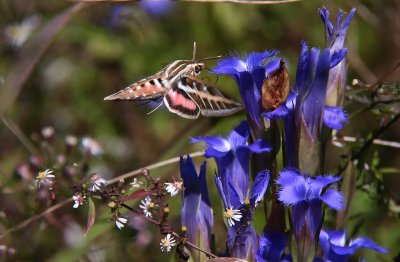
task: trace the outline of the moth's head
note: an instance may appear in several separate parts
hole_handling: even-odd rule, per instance
[[[205,64],[201,62],[197,62],[193,64],[193,71],[195,74],[196,75],[197,75],[205,68]]]

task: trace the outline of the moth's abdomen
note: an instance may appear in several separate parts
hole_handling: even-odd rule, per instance
[[[160,97],[164,95],[166,91],[166,86],[165,88],[164,81],[160,78],[148,78],[132,84],[124,89],[119,91],[118,92],[104,98],[104,100],[141,100],[154,99]]]

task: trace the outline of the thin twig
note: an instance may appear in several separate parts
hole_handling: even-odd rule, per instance
[[[213,3],[233,3],[238,4],[259,5],[265,5],[284,4],[298,2],[303,1],[301,0],[278,0],[274,1],[270,0],[179,0],[177,1],[184,2],[192,2]],[[141,0],[71,0],[74,2],[92,3],[105,2],[138,2]],[[151,1],[155,1],[156,2],[161,0],[149,0]]]
[[[356,153],[352,155],[352,157],[348,160],[344,166],[340,167],[339,168],[336,174],[338,176],[340,176],[344,170],[346,170],[347,167],[349,163],[359,158],[361,154],[362,154],[368,149],[370,145],[372,145],[374,140],[378,137],[387,129],[395,123],[400,119],[400,113],[397,113],[391,120],[381,127],[373,132],[373,134],[363,145]]]
[[[33,216],[26,220],[7,230],[2,234],[0,235],[0,239],[11,233],[21,229],[25,227],[34,221],[35,221],[48,214],[60,208],[73,201],[72,197],[67,199],[63,200],[63,201],[58,203],[39,214]]]
[[[381,83],[385,81],[385,79],[386,79],[399,68],[400,68],[400,61],[398,61],[392,68],[383,75],[376,80],[374,84],[372,84],[372,87],[375,87]]]
[[[374,144],[378,145],[391,147],[400,149],[400,142],[377,139],[375,139],[371,142]],[[361,142],[360,139],[355,138],[357,137],[345,136],[342,136],[338,137],[334,137],[332,140],[332,142],[339,142],[343,141],[344,142]]]
[[[112,179],[108,180],[108,183],[111,184],[119,182],[122,179],[124,179],[136,176],[142,173],[144,169],[150,170],[154,169],[171,164],[178,162],[180,159],[180,157],[175,157],[173,158],[159,162],[155,164],[149,165],[145,167],[140,168],[117,177]],[[189,154],[192,157],[197,157],[202,156],[204,155],[204,151],[200,151]]]
[[[21,229],[25,227],[31,223],[39,219],[47,214],[52,212],[72,202],[74,199],[70,198],[58,203],[39,214],[35,215],[11,228],[6,231],[0,235],[0,239],[13,232]],[[174,163],[179,161],[180,157],[175,157],[170,159],[135,170],[108,181],[110,184],[118,182],[121,179],[131,177],[142,173],[144,169],[150,170],[154,169]],[[192,157],[196,157],[204,155],[204,151],[200,151],[189,154]]]

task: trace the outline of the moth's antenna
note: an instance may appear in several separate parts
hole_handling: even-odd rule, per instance
[[[163,103],[163,99],[161,102],[156,108],[146,114],[148,115],[154,112],[159,108],[160,108]]]
[[[218,56],[210,57],[202,59],[197,62],[200,62],[210,60],[219,59],[223,57],[220,55]]]
[[[194,42],[193,47],[193,56],[192,60],[195,60],[196,48],[196,42]]]

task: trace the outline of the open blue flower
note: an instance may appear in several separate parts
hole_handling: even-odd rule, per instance
[[[193,143],[204,142],[207,146],[205,153],[206,158],[214,158],[217,164],[219,177],[222,177],[222,182],[225,188],[227,188],[228,184],[225,178],[227,173],[231,175],[234,182],[243,193],[248,189],[249,175],[249,162],[251,153],[257,153],[268,152],[271,150],[271,146],[265,141],[260,138],[250,145],[246,144],[250,134],[250,130],[246,121],[242,121],[226,138],[220,136],[210,137],[199,137],[190,139]]]
[[[229,255],[234,257],[245,258],[254,257],[256,253],[258,244],[256,234],[253,225],[252,226],[253,213],[257,205],[262,199],[268,187],[270,176],[269,171],[265,170],[260,172],[256,177],[250,190],[247,189],[244,191],[237,186],[232,179],[231,175],[227,175],[226,179],[229,186],[225,187],[220,176],[215,176],[215,181],[225,209],[224,216],[229,227],[228,229],[227,246]],[[248,180],[246,184],[250,184]]]
[[[266,51],[262,53],[254,52],[248,55],[245,55],[241,57],[237,54],[219,61],[217,65],[212,70],[218,74],[230,75],[235,79],[239,87],[240,94],[245,107],[248,118],[253,126],[253,124],[259,128],[261,127],[260,116],[261,118],[261,91],[262,85],[267,75],[279,68],[280,59],[273,60],[266,64],[267,60],[277,55],[278,51]]]
[[[362,237],[356,238],[352,240],[347,244],[346,237],[346,231],[337,231],[321,230],[319,238],[321,248],[323,249],[324,259],[334,262],[346,262],[351,255],[355,253],[359,248],[366,248],[374,250],[381,253],[388,253],[388,250],[379,246],[373,241],[367,238]]]
[[[201,166],[199,176],[197,173],[192,158],[188,155],[185,160],[182,156],[180,159],[180,171],[183,182],[183,188],[184,186],[181,215],[182,226],[186,226],[186,236],[189,241],[196,243],[200,240],[202,246],[206,246],[209,250],[210,247],[211,235],[213,223],[213,213],[208,195],[206,179],[206,161]]]
[[[282,202],[286,205],[292,207],[292,217],[295,229],[295,234],[300,234],[306,225],[312,236],[316,233],[321,223],[322,215],[322,203],[336,210],[341,210],[343,197],[336,189],[332,188],[332,185],[340,180],[340,177],[327,176],[309,177],[302,174],[297,169],[287,168],[280,173],[276,182],[279,186],[278,200]]]
[[[259,248],[257,252],[257,257],[256,255],[257,262],[269,262],[282,261],[283,253],[288,241],[289,237],[287,234],[281,232],[273,231],[275,232],[265,230],[264,235],[259,235]]]

